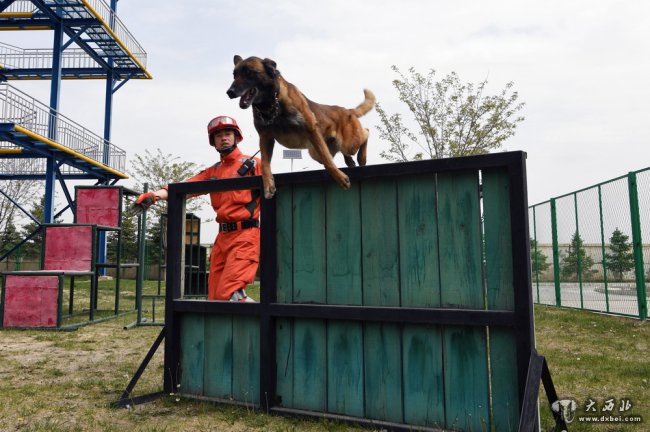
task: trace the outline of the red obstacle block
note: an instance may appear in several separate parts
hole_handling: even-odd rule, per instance
[[[76,187],[76,218],[75,222],[79,224],[94,224],[106,227],[120,228],[121,202],[122,199],[120,187]]]
[[[57,270],[68,272],[90,272],[94,271],[94,262],[93,258],[94,248],[93,244],[94,234],[94,227],[91,225],[63,225],[61,226],[51,225],[46,227],[45,236],[45,243],[44,264],[43,269],[48,271]]]
[[[3,327],[56,327],[59,305],[59,298],[61,283],[61,278],[56,275],[6,275],[4,286],[4,308]]]

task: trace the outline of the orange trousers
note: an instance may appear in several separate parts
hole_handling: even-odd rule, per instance
[[[226,232],[220,232],[217,236],[211,252],[210,261],[210,271],[208,281],[208,300],[229,300],[234,292],[254,282],[259,263],[260,245],[260,230],[255,228]]]

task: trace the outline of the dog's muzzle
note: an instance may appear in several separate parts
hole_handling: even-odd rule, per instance
[[[237,97],[237,93],[235,91],[232,86],[227,90],[227,94],[230,99]]]

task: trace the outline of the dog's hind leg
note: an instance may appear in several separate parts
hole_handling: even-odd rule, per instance
[[[357,161],[359,165],[360,166],[364,166],[366,165],[367,153],[367,145],[369,132],[368,129],[364,129],[365,131],[365,139],[361,145],[358,151],[357,156]]]
[[[348,167],[352,167],[356,166],[356,164],[354,160],[351,156],[343,154],[345,162]]]

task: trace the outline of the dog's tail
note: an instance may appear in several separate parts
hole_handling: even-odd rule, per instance
[[[360,117],[364,115],[368,112],[374,107],[375,101],[375,97],[373,93],[368,89],[364,89],[365,100],[355,108],[351,110],[355,116]]]

